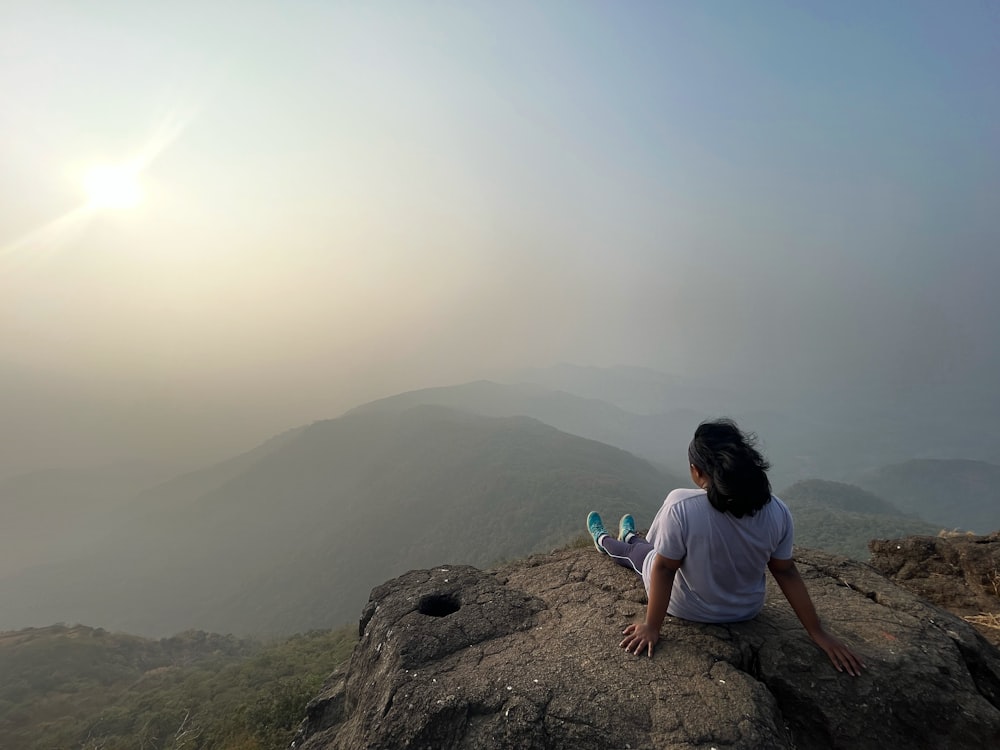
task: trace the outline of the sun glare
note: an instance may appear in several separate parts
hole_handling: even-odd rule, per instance
[[[124,166],[102,166],[91,169],[84,177],[84,187],[90,207],[98,209],[129,209],[138,205],[142,196],[137,169],[129,164]]]

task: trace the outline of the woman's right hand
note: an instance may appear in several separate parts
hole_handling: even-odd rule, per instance
[[[659,631],[653,628],[645,622],[641,623],[634,623],[626,627],[623,632],[624,638],[619,645],[627,651],[639,655],[643,649],[647,649],[647,656],[651,657],[653,653],[654,648],[660,637]]]

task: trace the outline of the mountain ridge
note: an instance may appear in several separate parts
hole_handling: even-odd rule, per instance
[[[490,418],[439,407],[422,406],[399,412],[353,414],[308,425],[256,456],[232,476],[233,464],[180,486],[195,493],[161,496],[117,525],[98,551],[66,563],[43,566],[0,581],[6,628],[56,621],[99,622],[111,628],[158,636],[196,626],[221,632],[288,632],[346,622],[356,612],[375,583],[411,567],[426,564],[445,547],[462,560],[483,565],[557,545],[577,534],[580,520],[594,505],[616,512],[653,512],[677,479],[623,450],[563,432],[530,417]]]
[[[987,533],[1000,529],[1000,465],[985,461],[965,459],[922,458],[887,465],[857,477],[856,484],[878,494],[905,511],[917,514],[928,521],[950,529],[959,528],[980,533]]]

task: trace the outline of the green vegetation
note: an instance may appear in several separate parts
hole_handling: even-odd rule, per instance
[[[818,548],[864,561],[869,559],[868,542],[875,538],[894,538],[899,536],[936,534],[939,528],[917,518],[904,515],[883,499],[854,485],[818,480],[808,480],[795,483],[778,494],[791,510],[794,518],[796,544],[806,547]]]
[[[59,625],[0,634],[0,747],[22,750],[136,750],[260,750],[287,746],[309,700],[315,696],[327,676],[348,656],[356,639],[352,629],[316,631],[265,644],[196,631],[157,641],[85,627]]]
[[[900,510],[880,497],[857,486],[845,483],[816,479],[810,479],[797,482],[784,490],[780,496],[783,500],[791,500],[798,503],[817,503],[833,509],[851,512],[884,515],[902,515]]]
[[[343,543],[324,545],[296,565],[274,567],[273,575],[235,604],[259,608],[262,591],[277,612],[305,608],[307,617],[322,617],[345,596],[355,597],[395,574],[391,566],[422,567],[468,561],[481,566],[558,546],[587,547],[592,543],[581,527],[587,509],[598,508],[610,519],[627,510],[647,523],[674,482],[645,462],[601,444],[567,436],[531,419],[483,420],[437,409],[405,418],[392,417],[389,431],[379,426],[355,452],[377,448],[381,458],[361,465],[372,488],[366,498],[385,496],[396,502],[387,516],[384,505],[339,505],[341,516],[357,519],[349,528],[377,530],[381,546],[395,550],[392,561],[358,557],[357,547]],[[191,630],[171,638],[153,640],[80,626],[59,626],[0,633],[0,747],[27,750],[258,750],[287,747],[308,701],[318,693],[325,678],[347,657],[356,639],[353,630],[315,631],[265,643]],[[780,494],[795,514],[797,543],[867,560],[870,538],[935,533],[938,528],[900,513],[883,499],[852,485],[811,480],[793,485]],[[301,475],[336,454],[327,434],[319,441],[300,443],[297,454],[284,454],[282,476]],[[251,482],[239,482],[237,490],[213,495],[230,514],[237,498],[266,512],[265,494]],[[420,435],[435,434],[433,443],[420,443]],[[292,580],[314,585],[292,589]]]

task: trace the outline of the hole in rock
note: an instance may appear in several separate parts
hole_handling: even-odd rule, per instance
[[[461,604],[456,597],[448,594],[434,594],[423,597],[418,606],[418,611],[422,614],[434,617],[444,617],[460,610]]]

